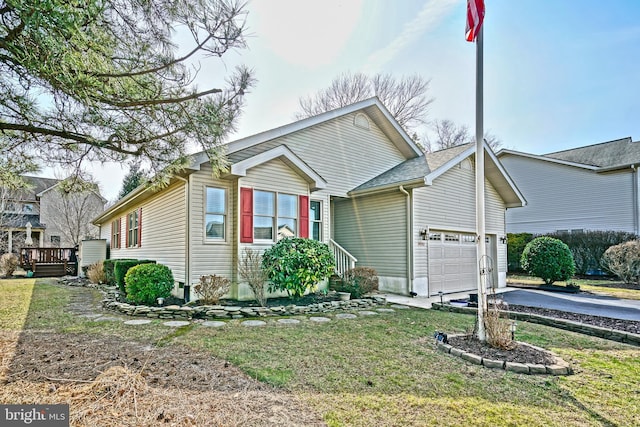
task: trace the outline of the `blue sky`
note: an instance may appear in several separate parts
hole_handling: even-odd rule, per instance
[[[381,0],[252,0],[248,5],[248,49],[227,54],[222,61],[211,59],[203,62],[199,83],[204,87],[216,87],[234,65],[242,63],[254,69],[258,84],[246,97],[246,106],[235,139],[291,122],[298,107],[298,99],[327,86],[335,76],[345,71],[370,73],[385,72],[399,76],[417,73],[431,81],[430,94],[434,99],[428,119],[446,119],[475,128],[475,45],[464,40],[466,0],[404,0],[400,2]],[[486,13],[484,27],[484,127],[501,139],[504,148],[540,154],[631,136],[635,140],[640,140],[640,71],[636,63],[640,60],[640,2],[633,0],[613,0],[609,2],[590,0],[486,0]],[[120,188],[117,179],[127,172],[120,167],[95,168],[106,198],[114,198]]]

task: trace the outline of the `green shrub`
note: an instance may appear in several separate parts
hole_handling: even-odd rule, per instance
[[[300,297],[308,290],[312,289],[320,281],[332,274],[335,263],[332,252],[326,244],[311,239],[295,238],[286,238],[278,242],[273,246],[265,251],[263,255],[262,265],[265,270],[270,281],[269,290],[272,291],[276,290],[285,291],[291,296]]]
[[[352,298],[360,298],[365,294],[378,290],[379,280],[375,269],[368,267],[356,267],[345,272],[344,276],[342,280],[330,281],[330,289],[340,292],[346,292],[350,293]]]
[[[126,273],[125,278],[127,298],[134,303],[139,304],[153,305],[159,297],[166,298],[170,296],[174,283],[172,272],[167,266],[160,264],[147,263],[133,266]]]
[[[125,280],[126,274],[131,267],[141,264],[156,263],[152,260],[123,259],[120,260],[115,260],[114,269],[114,273],[115,281],[121,292],[126,293]]]
[[[15,271],[19,264],[18,258],[15,254],[9,253],[4,253],[0,258],[0,277],[11,277]]]
[[[115,263],[119,261],[130,260],[134,259],[107,259],[103,261],[103,265],[105,278],[105,283],[110,286],[114,286],[117,284],[114,272]]]
[[[508,240],[507,247],[507,252],[508,272],[521,272],[523,270],[520,264],[522,253],[525,247],[534,237],[531,233],[509,233],[507,236]]]
[[[602,258],[602,265],[605,269],[614,274],[626,283],[630,283],[638,284],[640,277],[640,241],[635,240],[612,246],[605,251]]]
[[[209,275],[207,276],[201,276],[199,283],[194,288],[195,292],[199,295],[201,302],[208,304],[218,304],[220,298],[229,292],[231,285],[230,279],[216,275]]]
[[[638,238],[635,234],[626,232],[616,231],[587,231],[557,232],[547,236],[556,238],[564,242],[568,246],[571,251],[573,256],[577,274],[584,275],[592,271],[600,269],[602,256],[609,247],[623,243]]]
[[[534,239],[526,245],[521,258],[521,267],[528,273],[543,280],[547,285],[557,281],[569,280],[575,273],[575,267],[571,251],[566,244],[557,239],[545,236],[541,236]]]

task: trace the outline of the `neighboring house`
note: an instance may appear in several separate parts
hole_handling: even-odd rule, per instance
[[[22,248],[29,247],[51,248],[60,247],[73,247],[77,242],[72,241],[69,230],[63,227],[71,225],[78,232],[83,232],[82,236],[89,235],[98,236],[98,230],[90,221],[92,217],[103,211],[106,200],[96,193],[89,194],[86,198],[86,214],[83,218],[75,205],[73,207],[76,218],[60,216],[64,211],[60,193],[56,189],[61,180],[29,176],[24,176],[25,181],[30,185],[28,189],[15,192],[3,192],[2,208],[0,223],[0,231],[2,235],[2,246],[0,252],[8,252],[19,253]],[[28,241],[29,228],[31,240]]]
[[[632,142],[631,137],[542,155],[537,155],[508,150],[498,151],[497,156],[526,199],[527,207],[506,211],[507,232],[549,233],[559,231],[613,230],[640,234],[639,183],[638,167],[640,167],[640,142]]]
[[[196,283],[201,275],[218,274],[240,282],[235,267],[245,248],[263,250],[274,244],[279,237],[292,235],[319,240],[328,244],[336,255],[340,272],[353,265],[373,267],[378,271],[381,290],[396,293],[426,295],[475,289],[477,273],[474,166],[474,145],[468,145],[425,155],[402,129],[376,97],[361,102],[229,143],[226,147],[231,166],[228,173],[218,178],[213,177],[205,155],[194,155],[191,168],[158,193],[140,186],[93,221],[110,244],[112,258],[153,259],[170,267],[179,288]],[[485,145],[486,175],[486,225],[489,253],[494,263],[492,283],[504,286],[506,277],[505,208],[521,206],[524,200],[489,147]],[[230,296],[237,298],[251,298],[249,286],[235,283]]]

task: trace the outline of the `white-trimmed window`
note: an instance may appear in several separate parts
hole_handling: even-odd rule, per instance
[[[316,200],[310,200],[310,210],[309,215],[310,227],[309,238],[314,239],[312,240],[322,241],[322,230],[323,226],[322,217],[322,201]]]
[[[139,222],[140,218],[140,210],[135,210],[127,215],[127,247],[140,247],[140,231],[141,231]]]
[[[207,187],[206,192],[205,223],[205,235],[207,240],[225,240],[226,220],[226,190],[221,188]]]
[[[279,240],[283,238],[297,236],[298,196],[290,194],[256,190],[254,193],[254,205],[253,216],[254,238],[257,240]]]

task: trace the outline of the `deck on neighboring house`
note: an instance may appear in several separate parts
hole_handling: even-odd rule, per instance
[[[27,271],[32,271],[34,277],[59,277],[67,275],[77,275],[77,257],[75,248],[23,248],[20,253],[20,266]]]

